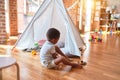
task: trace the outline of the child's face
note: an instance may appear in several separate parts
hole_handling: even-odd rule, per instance
[[[58,42],[59,38],[57,39],[53,39],[50,41],[54,44],[56,44]]]

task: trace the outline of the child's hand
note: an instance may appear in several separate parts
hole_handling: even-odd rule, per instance
[[[54,59],[57,58],[57,53],[53,53],[52,56]]]

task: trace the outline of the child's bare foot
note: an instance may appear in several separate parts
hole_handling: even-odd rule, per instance
[[[73,68],[83,68],[82,65],[74,63],[72,65]]]

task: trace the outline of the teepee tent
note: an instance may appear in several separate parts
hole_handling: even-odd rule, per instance
[[[74,25],[68,14],[66,9],[65,8],[62,0],[44,0],[43,4],[40,7],[29,24],[25,30],[21,35],[15,45],[15,47],[17,47],[22,49],[31,48],[35,48],[34,43],[39,41],[42,40],[46,40],[46,33],[48,29],[53,27],[54,28],[58,29],[60,32],[61,33],[59,42],[64,42],[65,44],[64,48],[68,50],[70,54],[76,55],[77,56],[81,56],[79,48],[83,46],[85,46],[85,45],[81,37],[79,32],[75,26]]]

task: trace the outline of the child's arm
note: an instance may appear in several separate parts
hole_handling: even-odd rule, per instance
[[[57,51],[59,55],[60,53],[60,55],[65,57],[65,58],[69,60],[69,58],[62,52],[58,46],[55,46],[56,53]]]

